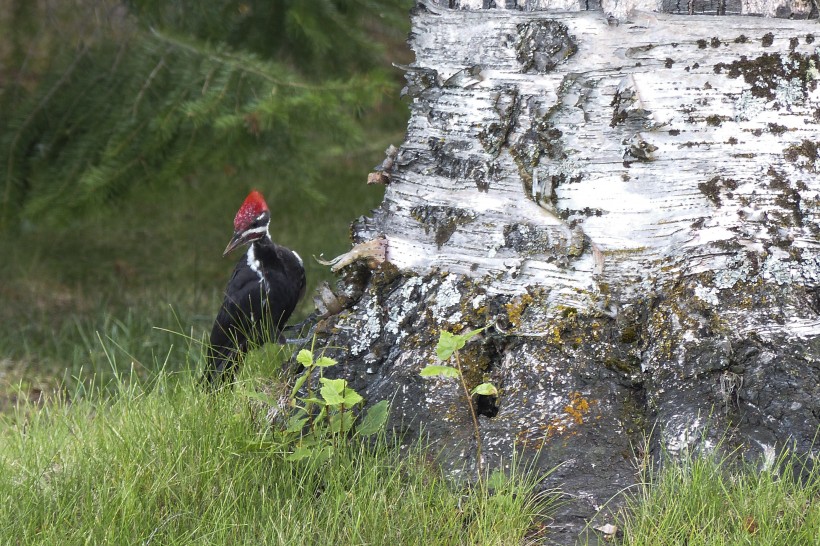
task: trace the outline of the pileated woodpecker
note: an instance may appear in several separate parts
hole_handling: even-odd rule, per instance
[[[262,195],[256,191],[251,191],[236,214],[234,221],[235,233],[223,253],[223,257],[239,246],[250,244],[246,254],[237,264],[227,286],[223,303],[216,317],[210,337],[205,374],[205,379],[211,384],[232,379],[236,359],[247,350],[249,343],[262,344],[268,340],[285,343],[281,331],[305,291],[306,282],[303,262],[297,253],[273,242],[269,232],[270,212]]]

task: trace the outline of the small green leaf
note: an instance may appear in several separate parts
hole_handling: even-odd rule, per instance
[[[459,378],[459,370],[453,367],[438,365],[430,365],[422,369],[420,373],[421,377],[442,377]]]
[[[341,413],[342,419],[343,431],[341,432],[347,433],[352,429],[356,419],[356,415],[352,412],[348,412]]]
[[[347,383],[345,379],[335,379],[321,378],[320,380],[323,384],[320,390],[320,393],[322,397],[328,405],[335,406],[345,403],[343,394]]]
[[[384,427],[389,415],[389,405],[387,400],[382,400],[369,408],[366,414],[356,428],[356,434],[363,436],[370,436],[379,432]]]
[[[315,452],[312,449],[300,446],[294,450],[294,452],[287,456],[285,460],[292,461],[298,461],[311,456]]]
[[[336,394],[342,394],[347,387],[347,380],[343,379],[330,379],[326,377],[322,377],[318,379],[322,384],[324,388],[332,389]]]
[[[335,434],[348,432],[352,427],[355,421],[355,415],[351,412],[340,412],[331,416],[328,427],[330,432]]]
[[[447,361],[455,351],[461,348],[464,344],[462,341],[460,346],[458,337],[447,331],[443,330],[440,333],[440,337],[436,349],[437,357],[442,361]]]
[[[293,387],[290,397],[292,399],[294,399],[299,390],[305,382],[307,378],[307,374],[301,374],[296,380]]]
[[[462,337],[465,343],[470,339],[480,333],[486,329],[486,326],[481,328],[473,330],[459,336],[458,337]]]
[[[302,437],[299,443],[299,447],[309,448],[313,448],[321,444],[323,440],[314,432],[310,432]]]
[[[443,361],[449,360],[454,352],[463,348],[467,341],[479,333],[483,331],[486,327],[470,331],[464,334],[456,335],[444,330],[441,331],[439,341],[436,350],[438,358]]]
[[[305,367],[309,367],[313,362],[313,355],[311,351],[305,349],[301,349],[297,355],[296,359],[298,363]]]
[[[349,408],[358,404],[364,401],[363,397],[360,396],[355,390],[351,388],[347,388],[344,392],[343,398],[343,402],[344,406]]]
[[[258,401],[266,405],[273,406],[278,405],[278,401],[271,396],[265,393],[254,391],[249,391],[245,393],[248,398]]]
[[[325,386],[332,389],[336,392],[340,394],[343,392],[347,385],[347,381],[344,379],[333,379],[322,377],[319,381]]]
[[[336,365],[337,361],[331,358],[327,357],[320,357],[315,361],[314,365],[317,367],[328,367]]]
[[[334,447],[331,445],[326,445],[315,453],[315,461],[319,464],[323,463],[329,459],[334,453]]]
[[[323,406],[325,405],[325,401],[318,398],[312,397],[308,398],[304,398],[300,399],[299,400],[307,405],[312,404]]]
[[[326,387],[321,387],[321,394],[325,401],[326,405],[334,407],[338,406],[344,403],[344,398],[340,395],[330,388]]]
[[[308,421],[307,417],[294,416],[289,419],[287,425],[286,432],[300,432],[304,427]]]
[[[498,394],[497,388],[491,383],[487,383],[485,382],[475,387],[471,392],[471,394],[487,395],[494,396]]]

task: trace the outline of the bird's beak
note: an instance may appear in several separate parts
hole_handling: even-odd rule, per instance
[[[232,238],[223,253],[223,257],[227,256],[227,255],[237,247],[240,246],[246,242],[244,238],[245,232],[235,232]]]

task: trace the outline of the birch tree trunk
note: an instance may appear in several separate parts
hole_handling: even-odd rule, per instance
[[[474,469],[475,443],[467,404],[456,381],[418,377],[421,367],[436,362],[435,347],[440,330],[458,331],[491,325],[461,352],[470,387],[489,379],[500,388],[498,397],[476,397],[485,462],[492,467],[507,466],[514,447],[546,470],[561,464],[546,484],[561,484],[572,500],[556,522],[555,541],[571,543],[580,529],[613,494],[634,482],[645,435],[653,452],[677,454],[696,445],[712,447],[718,439],[747,455],[772,457],[783,445],[811,451],[820,422],[820,187],[817,176],[820,114],[819,28],[816,22],[739,16],[743,14],[810,16],[812,3],[780,3],[764,0],[680,3],[537,0],[421,2],[413,12],[410,44],[417,58],[407,72],[411,118],[405,140],[383,174],[389,183],[382,206],[353,227],[355,243],[384,237],[388,260],[372,271],[363,265],[345,267],[338,290],[345,309],[321,322],[324,340],[346,364],[344,374],[371,401],[392,400],[391,422],[412,437],[424,431],[452,469]]]

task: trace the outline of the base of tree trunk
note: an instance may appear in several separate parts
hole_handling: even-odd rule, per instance
[[[321,340],[343,365],[341,372],[370,402],[391,401],[391,425],[408,440],[424,434],[452,475],[469,477],[475,470],[475,440],[470,414],[460,386],[454,380],[419,377],[420,369],[436,362],[435,346],[441,329],[457,332],[490,326],[461,351],[468,386],[492,380],[500,395],[476,397],[484,459],[489,468],[508,468],[513,453],[536,460],[539,471],[551,472],[544,487],[561,486],[570,496],[557,520],[556,542],[570,544],[602,505],[635,481],[646,458],[720,446],[747,457],[771,459],[785,446],[804,453],[813,450],[820,420],[820,187],[817,176],[820,62],[811,23],[744,17],[684,17],[640,12],[615,20],[602,14],[444,9],[428,3],[414,10],[411,44],[417,56],[407,75],[412,115],[406,139],[379,180],[389,183],[382,207],[353,227],[355,242],[384,237],[387,260],[374,269],[355,264],[344,267],[338,290],[345,308],[321,321]]]

